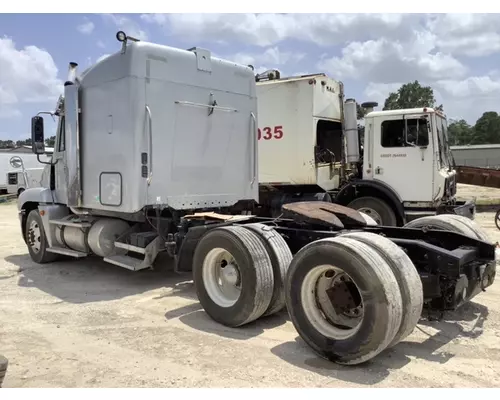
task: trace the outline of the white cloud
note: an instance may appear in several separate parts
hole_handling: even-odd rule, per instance
[[[466,98],[495,98],[498,102],[500,89],[500,81],[492,79],[490,76],[472,76],[460,81],[454,80],[440,80],[435,84],[448,94],[455,97]]]
[[[472,124],[486,111],[495,111],[500,112],[499,100],[500,80],[487,76],[473,76],[460,80],[440,80],[433,85],[434,91],[439,90],[443,97],[443,102],[446,114],[450,117],[456,119],[465,119]]]
[[[324,59],[318,62],[318,68],[326,71],[341,79],[349,78],[360,79],[380,83],[406,82],[416,80],[435,80],[449,78],[460,78],[466,74],[467,68],[459,61],[448,54],[438,52],[434,53],[429,52],[434,48],[435,37],[431,33],[422,34],[416,33],[413,41],[405,43],[389,40],[385,38],[363,42],[353,42],[343,48],[341,56]]]
[[[357,99],[358,103],[362,103],[366,101],[374,101],[378,103],[378,109],[382,109],[384,105],[385,99],[388,97],[389,93],[397,91],[402,84],[403,83],[380,84],[382,83],[370,83],[364,90],[362,99]]]
[[[96,43],[99,48],[105,48],[105,44],[100,40],[98,40],[97,43]]]
[[[102,18],[106,21],[115,25],[118,29],[122,30],[129,36],[136,38],[140,40],[148,40],[148,36],[146,32],[140,27],[138,23],[128,17],[122,15],[112,14],[102,14]]]
[[[160,25],[171,35],[175,35],[186,41],[209,41],[221,43],[236,42],[266,47],[274,45],[286,39],[293,39],[323,46],[345,44],[352,41],[359,42],[381,38],[406,42],[416,32],[428,33],[436,36],[435,48],[444,53],[477,57],[492,54],[500,50],[500,27],[497,14],[399,14],[395,13],[375,14],[234,14],[209,13],[211,14],[144,14],[140,17],[145,22]]]
[[[290,63],[296,63],[300,61],[305,57],[305,53],[290,52],[286,51],[287,52],[282,51],[277,47],[269,47],[264,52],[256,53],[246,53],[240,52],[233,55],[224,56],[223,58],[242,64],[246,65],[250,64],[257,68],[263,65],[274,65],[275,67],[284,65]]]
[[[59,94],[62,93],[62,83],[58,78],[58,70],[51,55],[46,51],[35,46],[26,46],[22,49],[18,49],[12,39],[4,37],[0,39],[0,106],[3,118],[20,115],[17,107],[23,103],[33,103],[48,104],[54,106]]]
[[[437,45],[442,51],[448,52],[458,55],[463,55],[471,57],[478,57],[485,56],[496,53],[500,50],[500,25],[498,22],[498,14],[440,14],[429,19],[426,24],[427,28],[438,36]]]
[[[94,23],[91,21],[86,20],[85,22],[77,26],[77,30],[81,33],[85,35],[90,35],[93,31],[95,27]]]
[[[270,46],[286,39],[292,39],[311,42],[320,45],[330,45],[341,44],[348,40],[363,40],[370,36],[380,36],[387,35],[397,37],[405,37],[411,34],[412,28],[408,21],[416,21],[419,17],[414,14],[250,14],[223,14],[211,13],[209,14],[146,14],[141,16],[142,20],[162,26],[170,33],[188,41],[206,40],[226,43],[230,41],[263,46]]]

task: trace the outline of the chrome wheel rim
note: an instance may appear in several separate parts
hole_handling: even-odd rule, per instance
[[[222,248],[214,248],[205,257],[202,268],[202,275],[205,289],[211,300],[219,306],[227,308],[233,306],[238,300],[241,294],[242,285],[241,278],[241,273],[234,257],[230,252]]]
[[[356,334],[360,328],[364,314],[364,306],[360,292],[350,276],[340,268],[332,265],[319,265],[310,270],[305,277],[301,289],[301,300],[306,317],[316,330],[326,337],[336,340],[344,340]]]

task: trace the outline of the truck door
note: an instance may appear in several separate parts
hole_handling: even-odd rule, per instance
[[[386,183],[397,193],[403,202],[427,202],[432,201],[433,158],[432,145],[432,140],[429,140],[431,130],[429,117],[425,114],[407,115],[386,115],[375,118],[373,134],[373,179]]]

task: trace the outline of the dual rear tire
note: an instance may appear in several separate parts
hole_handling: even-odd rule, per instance
[[[416,326],[422,310],[423,292],[420,278],[413,264],[404,251],[388,239],[375,234],[363,232],[352,232],[332,238],[318,240],[305,246],[293,257],[284,239],[271,227],[261,224],[215,228],[203,236],[195,250],[193,267],[194,281],[198,297],[203,308],[212,319],[226,326],[235,327],[245,325],[263,316],[273,314],[286,307],[292,322],[302,339],[320,356],[340,364],[360,364],[374,357],[386,348],[393,346],[408,336]]]
[[[277,313],[285,307],[284,281],[292,256],[290,249],[282,237],[272,228],[262,224],[251,224],[242,226],[232,226],[215,228],[203,236],[196,248],[193,263],[193,278],[197,294],[201,304],[209,316],[214,320],[226,326],[235,327],[249,323],[263,316],[267,316]]]
[[[372,233],[360,232],[353,232],[331,238],[315,241],[303,247],[295,256],[288,271],[285,289],[288,311],[293,324],[301,337],[317,354],[324,358],[339,364],[354,365],[368,361],[387,348],[393,346],[408,336],[414,329],[420,317],[423,305],[423,293],[421,280],[413,264],[404,251],[388,239]],[[320,287],[325,293],[319,292]]]

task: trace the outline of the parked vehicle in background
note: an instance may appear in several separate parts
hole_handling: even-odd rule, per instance
[[[43,170],[43,164],[39,162],[36,155],[31,152],[31,146],[23,147],[19,148],[11,149],[0,149],[0,194],[12,194],[20,192],[19,189],[25,189],[29,185],[33,185],[39,182],[40,170]],[[51,160],[53,149],[46,146],[45,153],[40,155],[40,159],[45,163]],[[18,162],[15,167],[10,163],[14,156],[22,160],[22,165]],[[24,179],[23,168],[27,171],[35,171],[28,173],[27,179]],[[20,172],[23,176],[19,176]]]

